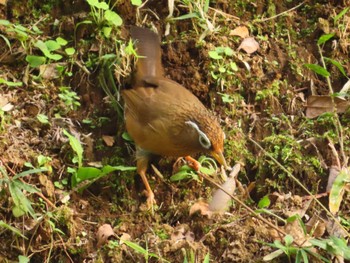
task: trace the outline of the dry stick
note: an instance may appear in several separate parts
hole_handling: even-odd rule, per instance
[[[252,209],[243,202],[236,197],[229,193],[221,186],[212,179],[206,175],[200,172],[198,172],[199,175],[209,182],[214,185],[229,196],[235,201],[241,205],[242,206],[255,217],[265,223],[269,226],[277,231],[281,234],[285,236],[288,234],[270,222]]]
[[[280,13],[274,16],[267,18],[261,19],[253,22],[263,22],[274,19],[278,17],[294,10],[298,8],[302,5],[304,4],[304,0],[303,2],[296,6],[290,9]]]
[[[350,235],[349,233],[341,224],[329,210],[315,197],[315,195],[310,192],[294,175],[290,172],[279,162],[270,154],[258,143],[254,140],[252,138],[248,137],[248,140],[252,142],[254,144],[261,150],[262,150],[265,155],[267,156],[273,161],[291,178],[304,190],[308,193],[317,204],[321,206],[321,207],[336,223],[344,232],[345,233],[350,237]]]

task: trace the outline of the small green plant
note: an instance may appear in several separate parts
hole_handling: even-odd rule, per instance
[[[210,68],[210,72],[212,77],[220,86],[222,91],[226,87],[230,86],[233,82],[233,78],[235,74],[238,70],[238,68],[235,62],[230,59],[234,56],[234,51],[228,47],[216,47],[215,49],[209,52],[209,56],[211,59]]]
[[[123,21],[121,17],[115,12],[111,10],[111,9],[107,3],[103,1],[99,2],[98,0],[87,0],[91,10],[90,14],[91,14],[95,23],[98,27],[100,31],[98,32],[102,35],[107,38],[109,38],[113,29],[119,28],[122,25]]]
[[[51,157],[45,156],[40,154],[40,155],[37,156],[37,165],[36,167],[29,162],[27,162],[23,165],[25,166],[32,169],[36,169],[41,168],[46,169],[46,170],[50,175],[52,172],[52,164],[51,166],[52,159]]]
[[[102,177],[115,171],[132,171],[136,170],[136,167],[130,167],[121,165],[119,166],[112,166],[108,165],[104,166],[100,169],[95,167],[83,167],[83,148],[79,140],[65,130],[63,130],[64,135],[68,136],[70,146],[71,146],[75,154],[72,160],[72,162],[78,165],[78,169],[70,167],[68,168],[68,172],[72,174],[71,185],[73,188],[78,186],[81,182],[88,181],[91,183],[101,178]]]
[[[208,35],[212,34],[216,29],[215,25],[213,23],[214,20],[208,15],[209,6],[210,0],[182,0],[182,7],[188,8],[188,13],[179,17],[171,18],[171,20],[178,20],[191,19],[193,26],[197,33],[197,34],[201,34],[199,38],[199,43]]]
[[[47,168],[33,169],[22,172],[10,178],[5,168],[0,165],[0,172],[3,178],[0,178],[0,186],[6,185],[12,198],[14,204],[12,208],[13,216],[18,217],[22,216],[25,214],[30,214],[33,218],[37,218],[31,202],[24,193],[24,191],[31,193],[36,193],[41,191],[34,186],[33,186],[22,181],[21,178],[31,174],[35,174],[40,173],[47,171]]]
[[[182,251],[184,255],[184,258],[183,263],[192,263],[199,262],[199,261],[196,257],[194,250],[192,249],[187,250],[183,248]],[[210,256],[209,251],[205,256],[203,263],[209,263],[210,261]]]
[[[76,110],[81,105],[79,101],[80,98],[79,97],[76,92],[71,90],[71,87],[66,87],[64,86],[59,88],[60,92],[58,95],[61,100],[67,107],[67,112],[71,110]]]
[[[148,248],[146,246],[146,249],[142,247],[136,243],[135,243],[131,241],[123,240],[122,242],[132,249],[136,252],[141,254],[144,256],[145,262],[148,262],[149,260],[149,258],[153,258],[161,260],[163,262],[170,262],[168,261],[154,253],[149,252]]]
[[[198,175],[194,169],[188,165],[183,165],[176,174],[172,175],[170,178],[171,181],[174,182],[185,180],[194,180],[199,182],[201,181]],[[201,156],[198,160],[201,166],[199,171],[207,175],[212,175],[216,173],[217,167],[216,162],[211,158],[209,158],[205,156]]]

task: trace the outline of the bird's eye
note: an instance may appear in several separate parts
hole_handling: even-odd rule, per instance
[[[201,134],[200,132],[199,137],[199,141],[202,147],[206,149],[209,149],[211,147],[211,143],[207,136],[203,133]]]
[[[191,121],[187,121],[186,124],[187,124],[194,128],[198,133],[199,137],[199,141],[202,147],[206,149],[210,149],[211,145],[211,143],[209,139],[205,133],[199,129],[198,125],[195,122]]]

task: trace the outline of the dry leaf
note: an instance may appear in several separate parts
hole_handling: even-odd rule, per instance
[[[307,229],[307,233],[312,233],[312,237],[319,238],[323,236],[325,232],[326,228],[326,224],[324,220],[318,215],[314,214],[309,221],[305,223],[306,229]]]
[[[106,145],[110,147],[114,145],[115,141],[113,136],[103,135],[102,138]]]
[[[0,0],[0,4],[3,5],[7,6],[5,5],[7,5],[7,0]]]
[[[201,215],[210,217],[212,214],[212,213],[209,209],[209,205],[203,201],[199,201],[191,206],[189,214],[192,215],[197,212],[200,212]]]
[[[334,105],[331,96],[327,95],[312,95],[307,98],[306,111],[306,117],[310,118],[314,118],[326,112],[333,112]],[[349,101],[342,99],[338,97],[334,97],[334,102],[338,113],[342,113],[346,111],[350,104]]]
[[[242,38],[246,38],[249,37],[249,31],[247,27],[245,26],[240,26],[230,31],[229,35],[232,36],[238,36]]]
[[[96,236],[97,234],[97,247],[99,247],[107,243],[108,242],[108,238],[115,235],[113,229],[110,224],[105,224],[99,227]]]
[[[14,105],[13,105],[10,103],[7,104],[2,107],[1,108],[2,111],[7,112],[13,109]]]
[[[238,48],[238,50],[242,49],[249,54],[251,54],[258,50],[259,49],[259,45],[257,41],[253,38],[255,37],[248,37],[243,40],[241,44]]]
[[[131,236],[129,234],[125,233],[124,232],[120,238],[120,244],[123,244],[125,240],[126,241],[130,241],[131,240]]]
[[[190,230],[189,226],[185,224],[183,224],[178,226],[177,226],[173,233],[172,233],[170,238],[172,242],[176,243],[177,242],[182,240],[186,240],[187,241],[192,242],[195,240],[195,236],[193,232],[191,231]]]
[[[43,192],[49,197],[53,197],[55,193],[55,189],[53,184],[51,180],[49,180],[47,176],[43,174],[40,173],[39,176],[39,181],[40,183],[43,187]]]
[[[64,63],[53,63],[49,64],[46,64],[39,66],[39,69],[41,78],[49,80],[56,79],[60,77],[60,74],[58,70],[58,66],[63,66],[66,64]]]
[[[209,210],[213,212],[220,213],[221,213],[225,212],[228,208],[230,204],[231,199],[231,194],[232,196],[236,188],[236,183],[235,181],[238,174],[240,170],[240,165],[236,164],[233,168],[227,181],[222,184],[221,186],[227,193],[226,193],[223,190],[219,188],[214,192],[213,197],[209,205]],[[228,192],[230,195],[227,195]]]

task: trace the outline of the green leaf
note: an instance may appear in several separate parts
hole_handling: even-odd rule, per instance
[[[27,175],[40,173],[48,171],[47,170],[47,168],[39,168],[37,169],[33,169],[25,171],[15,175],[13,178],[13,179],[17,179],[21,177],[27,176]]]
[[[0,228],[4,228],[9,230],[16,234],[16,235],[20,236],[25,239],[27,239],[21,232],[21,231],[16,228],[11,226],[11,225],[6,224],[3,220],[0,220]]]
[[[65,130],[63,130],[64,135],[68,136],[69,142],[73,150],[77,155],[78,159],[78,166],[80,167],[82,166],[83,154],[83,148],[80,142],[77,138],[70,134]]]
[[[62,56],[58,54],[51,54],[51,53],[47,46],[43,41],[39,40],[35,43],[35,45],[34,46],[40,49],[46,57],[54,60],[58,60],[62,58]],[[57,45],[58,43],[54,41]],[[51,45],[50,43],[49,45]],[[52,45],[54,45],[53,43]]]
[[[131,0],[132,5],[139,6],[142,4],[142,0]]]
[[[321,45],[328,41],[329,39],[333,38],[334,34],[335,33],[330,33],[332,34],[327,34],[323,35],[318,39],[317,44],[317,45]]]
[[[47,40],[49,41],[45,41],[45,44],[47,48],[49,51],[53,51],[57,50],[61,48],[61,45],[57,42],[53,40]]]
[[[349,11],[350,7],[348,7],[346,8],[340,12],[336,17],[335,15],[334,22],[335,23]]]
[[[113,166],[107,165],[102,168],[102,173],[103,175],[108,174],[110,173],[118,170],[119,171],[135,171],[136,169],[136,167],[123,166],[119,165],[121,166]]]
[[[313,71],[318,74],[325,77],[329,77],[330,75],[330,73],[324,68],[318,65],[314,64],[304,64],[305,66]]]
[[[230,62],[230,66],[233,71],[238,71],[238,68],[236,63],[234,62]]]
[[[335,214],[338,212],[342,201],[346,186],[349,184],[350,176],[350,168],[346,169],[347,168],[343,168],[339,173],[335,179],[331,188],[329,198],[329,208],[332,213]]]
[[[285,252],[281,249],[279,249],[263,257],[263,260],[266,261],[270,261],[278,257],[284,253]]]
[[[97,0],[87,0],[87,1],[89,5],[100,9],[105,10],[109,9],[109,5],[108,7],[107,3],[103,2],[104,1],[100,2]]]
[[[8,20],[0,19],[0,25],[7,26],[11,25],[12,23],[11,24]]]
[[[115,26],[117,27],[121,26],[123,21],[122,22],[122,18],[115,12],[110,10],[107,10],[104,15],[105,19],[110,22]]]
[[[12,53],[12,49],[11,44],[7,37],[3,36],[5,35],[0,34],[0,37],[4,40],[6,44],[9,48],[11,53]]]
[[[0,84],[4,84],[10,87],[16,87],[21,86],[24,84],[21,82],[14,82],[8,81],[0,77]]]
[[[193,18],[198,18],[198,14],[196,13],[188,13],[190,14],[186,14],[178,17],[171,18],[171,20],[183,20]]]
[[[112,30],[112,27],[108,26],[106,26],[102,28],[103,34],[106,38],[109,38]]]
[[[69,48],[66,48],[65,50],[66,54],[70,56],[76,53],[74,52],[76,51],[73,47]]]
[[[26,214],[24,210],[18,206],[13,206],[12,209],[13,216],[18,218],[19,217],[20,217]]]
[[[293,243],[293,237],[290,235],[286,235],[284,238],[284,239],[286,246],[291,246]]]
[[[223,59],[223,56],[219,55],[217,51],[209,51],[208,53],[210,58],[218,60],[219,59]]]
[[[12,210],[14,215],[18,217],[23,215],[25,213],[29,213],[32,217],[36,219],[35,213],[31,205],[31,203],[28,199],[23,193],[21,189],[17,186],[19,185],[15,183],[17,181],[12,181],[9,185],[9,190],[13,201],[15,205]]]
[[[43,114],[39,114],[35,117],[39,120],[40,123],[45,124],[49,124],[48,117],[48,116]]]
[[[347,78],[348,78],[348,77],[343,67],[339,62],[329,58],[325,57],[324,56],[324,60],[330,62],[337,67],[342,74]]]
[[[205,257],[203,261],[203,263],[209,263],[210,261],[210,253],[208,252]]]
[[[170,177],[170,181],[175,182],[180,181],[191,178],[191,173],[185,170],[180,171]]]
[[[76,175],[76,183],[78,184],[83,181],[96,178],[100,176],[102,172],[101,171],[100,169],[93,167],[80,167],[77,172]],[[77,185],[72,185],[72,187],[75,187]]]
[[[39,66],[45,64],[46,60],[46,58],[42,56],[31,55],[27,55],[26,57],[26,61],[28,62],[30,66],[34,68]]]
[[[271,203],[269,198],[267,194],[266,196],[265,196],[259,201],[258,206],[260,208],[265,208],[269,206],[270,204]]]
[[[153,253],[150,253],[150,252],[139,245],[133,242],[127,240],[123,240],[122,242],[134,250],[134,251],[139,253],[145,256],[146,257],[150,256],[155,258],[159,258],[159,256]]]
[[[58,37],[57,36],[56,41],[60,46],[64,46],[68,44],[68,41],[60,37]]]
[[[26,183],[19,180],[14,180],[13,182],[14,186],[18,188],[26,191],[30,193],[35,193],[40,192],[40,190],[36,188],[36,187]]]
[[[205,0],[203,8],[203,10],[206,14],[207,13],[209,9],[209,6],[210,0]]]
[[[133,140],[130,135],[126,132],[125,131],[122,135],[122,137],[125,141],[132,142],[133,142]]]
[[[230,56],[231,56],[235,53],[234,52],[231,48],[227,47],[225,47],[224,51],[225,55]]]

